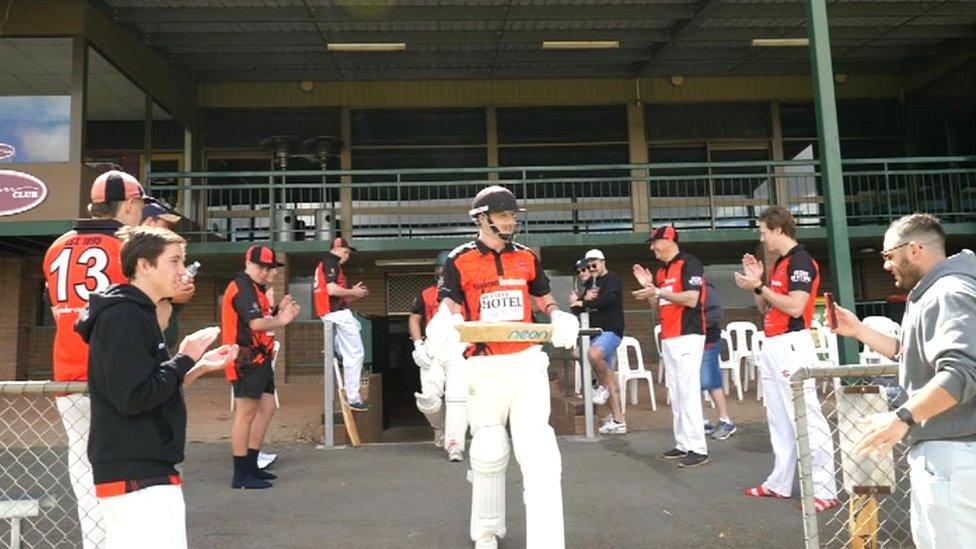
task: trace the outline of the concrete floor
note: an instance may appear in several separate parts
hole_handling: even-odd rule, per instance
[[[190,545],[195,548],[286,547],[290,548],[469,547],[468,536],[470,486],[465,480],[467,464],[448,463],[430,443],[378,444],[361,447],[318,450],[311,444],[276,444],[273,449],[281,455],[273,470],[280,475],[273,489],[261,491],[236,491],[229,488],[231,465],[227,443],[190,443],[185,466],[185,489]],[[799,547],[803,539],[798,500],[757,500],[744,497],[741,490],[762,481],[773,463],[765,424],[742,424],[740,432],[725,442],[710,441],[711,464],[692,470],[682,470],[657,455],[674,444],[669,429],[652,429],[592,442],[571,437],[559,438],[563,464],[563,489],[567,547]],[[501,547],[525,547],[524,509],[521,500],[521,476],[513,458],[507,483],[508,533]]]

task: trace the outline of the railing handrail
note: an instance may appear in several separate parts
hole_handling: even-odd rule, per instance
[[[565,166],[539,165],[500,167],[425,168],[346,170],[283,170],[229,171],[150,172],[146,179],[177,178],[188,179],[230,177],[279,177],[286,175],[291,177],[389,175],[456,174],[498,174],[508,172],[560,172],[588,170],[599,170],[658,171],[678,169],[752,167],[776,168],[783,167],[819,167],[819,160],[762,161],[616,164],[569,165]],[[976,162],[976,156],[948,156],[944,157],[905,157],[846,159],[841,162],[846,165],[897,164],[917,163],[921,164],[942,163]],[[770,172],[747,174],[751,176],[769,175],[788,176],[795,175]],[[713,174],[727,177],[731,174]]]
[[[897,363],[886,363],[882,364],[867,364],[827,366],[802,367],[795,371],[790,377],[790,382],[801,382],[805,380],[814,378],[884,376],[898,375],[899,368]]]
[[[88,392],[88,383],[79,381],[0,381],[0,396],[40,396],[51,395],[84,393]]]

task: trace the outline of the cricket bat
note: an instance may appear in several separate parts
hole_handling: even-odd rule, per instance
[[[491,322],[467,321],[456,326],[463,342],[472,343],[495,342],[503,342],[514,343],[518,342],[533,343],[541,343],[550,341],[553,329],[552,324],[541,324],[518,322]],[[602,334],[602,329],[595,328],[593,329],[581,329],[579,332],[581,336],[596,336]]]
[[[353,412],[349,406],[344,389],[343,377],[338,367],[338,363],[334,361],[333,366],[337,384],[337,391],[340,401],[340,405],[343,418],[343,422],[351,444],[354,448],[362,445],[359,435]]]

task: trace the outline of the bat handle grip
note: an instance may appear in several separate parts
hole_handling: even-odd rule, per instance
[[[584,336],[595,337],[603,334],[603,330],[599,328],[589,328],[585,329],[579,329],[579,336]]]

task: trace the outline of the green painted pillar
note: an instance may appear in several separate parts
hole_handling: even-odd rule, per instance
[[[806,17],[813,85],[813,94],[816,112],[819,148],[819,163],[823,190],[833,291],[840,305],[853,310],[854,306],[853,275],[850,251],[850,243],[846,218],[845,195],[841,159],[828,24],[825,0],[806,0]],[[840,359],[842,364],[854,364],[858,362],[856,341],[840,338]]]

